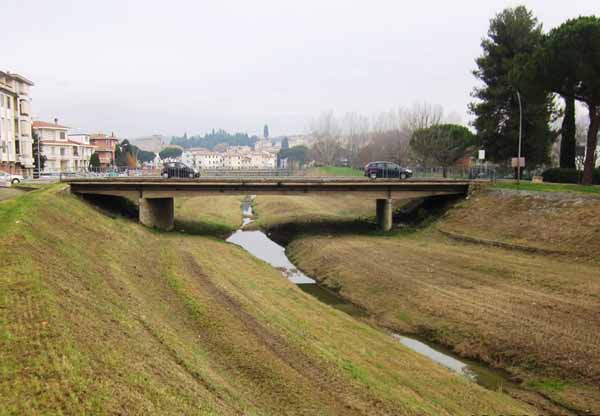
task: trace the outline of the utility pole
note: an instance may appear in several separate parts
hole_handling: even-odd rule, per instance
[[[520,184],[521,174],[521,157],[522,135],[522,108],[521,97],[519,91],[517,91],[517,94],[519,106],[519,130],[518,147],[517,170],[517,182],[518,186]]]

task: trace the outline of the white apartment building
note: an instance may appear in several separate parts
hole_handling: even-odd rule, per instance
[[[35,84],[20,75],[8,72],[0,71],[0,171],[14,172],[29,175],[33,172],[34,165],[33,157],[31,123],[31,100],[29,94],[29,88]]]
[[[39,121],[34,121],[32,124],[34,130],[40,139],[41,154],[46,157],[46,160],[43,171],[55,173],[64,172],[73,172],[87,168],[91,157],[94,151],[94,147],[90,143],[90,136],[86,134],[79,134],[67,135],[69,127],[59,125],[56,118],[54,123]]]
[[[223,168],[224,166],[223,154],[218,152],[214,152],[207,149],[190,149],[183,152],[181,158],[182,162],[189,166],[199,169],[216,169]]]
[[[249,152],[245,149],[242,151],[231,151],[231,149],[226,152],[216,152],[205,149],[190,149],[183,152],[181,159],[183,163],[194,168],[206,170],[221,169],[231,169],[235,170],[244,169],[274,169],[276,165],[277,156],[269,152]]]

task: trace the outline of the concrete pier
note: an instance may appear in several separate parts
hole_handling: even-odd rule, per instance
[[[156,228],[165,231],[169,231],[173,229],[174,225],[174,198],[139,198],[139,221],[144,225],[152,228]]]
[[[376,215],[377,221],[379,228],[383,231],[390,231],[392,228],[392,218],[393,210],[392,199],[376,199]]]

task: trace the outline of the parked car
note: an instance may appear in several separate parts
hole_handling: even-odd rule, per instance
[[[364,169],[364,175],[372,179],[381,178],[395,178],[406,179],[411,177],[413,173],[411,169],[404,168],[399,165],[395,163],[382,161],[375,161],[377,162],[372,162],[366,165]]]
[[[181,178],[196,178],[200,176],[199,172],[183,163],[179,162],[169,162],[165,163],[161,172],[161,176],[164,178],[170,178],[174,177]]]
[[[19,183],[24,180],[24,177],[20,175],[11,174],[4,172],[0,171],[0,183],[4,183],[8,184],[15,185]]]

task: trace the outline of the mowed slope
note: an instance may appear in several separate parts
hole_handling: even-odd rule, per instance
[[[65,413],[277,415],[281,414],[406,415],[527,414],[534,413],[504,395],[483,390],[399,345],[386,335],[316,301],[282,278],[278,272],[237,247],[214,239],[175,233],[155,233],[127,220],[107,218],[77,198],[63,193],[60,185],[0,203],[0,414],[36,414]]]
[[[257,217],[255,225],[265,229],[275,228],[281,225],[296,224],[323,223],[334,222],[338,224],[342,222],[352,223],[358,220],[371,219],[375,217],[375,199],[366,198],[362,196],[349,193],[336,195],[280,196],[258,196],[255,200],[253,206]],[[399,200],[394,202],[394,207],[401,207],[406,201]]]
[[[471,201],[466,201],[452,209],[439,225],[439,229],[453,234],[536,249],[545,252],[567,253],[573,256],[582,256],[593,260],[600,251],[600,196],[574,193],[537,192],[491,189],[476,194]]]
[[[288,247],[288,252],[296,265],[372,313],[372,319],[379,324],[404,332],[417,334],[447,345],[460,353],[508,370],[525,379],[527,385],[570,407],[600,415],[600,339],[600,265],[593,257],[600,247],[599,240],[592,237],[600,230],[597,200],[583,199],[548,200],[541,196],[526,194],[483,192],[453,208],[443,219],[425,229],[398,231],[389,235],[306,234],[297,236]],[[559,251],[564,254],[533,253],[490,246],[493,239],[502,243],[536,249]],[[469,243],[443,236],[438,229],[459,236],[487,240],[482,244]]]

